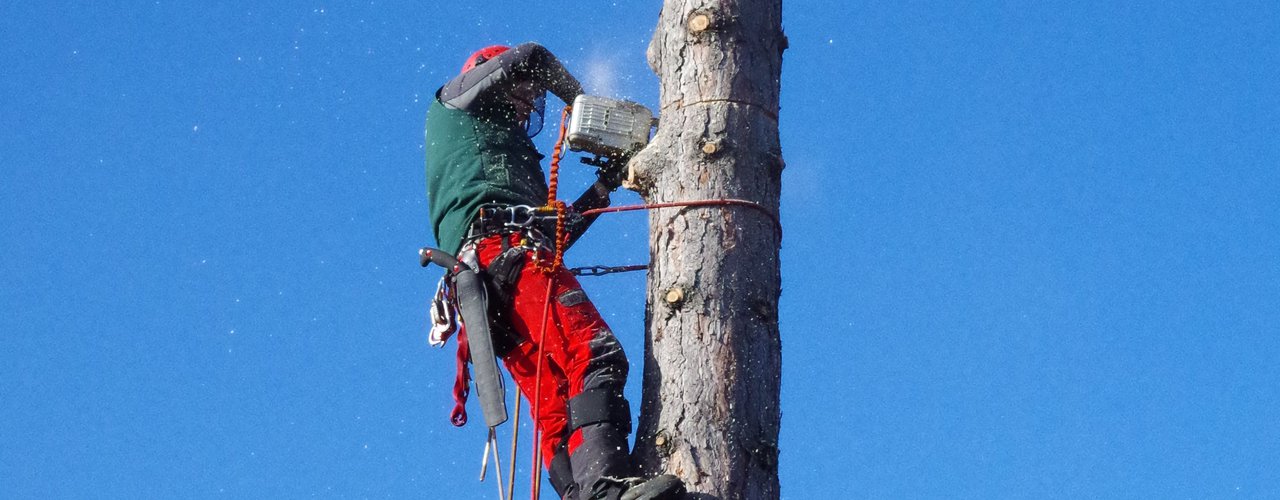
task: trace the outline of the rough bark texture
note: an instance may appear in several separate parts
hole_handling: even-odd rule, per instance
[[[632,161],[629,185],[652,203],[729,198],[752,200],[765,207],[764,211],[742,206],[662,209],[650,212],[651,258],[646,307],[647,338],[642,408],[634,453],[645,474],[672,473],[684,479],[693,499],[777,499],[780,493],[777,475],[781,354],[777,310],[780,287],[779,256],[780,235],[773,222],[778,210],[782,162],[777,125],[781,57],[787,43],[781,27],[781,0],[666,0],[647,57],[661,81],[661,122],[653,142]]]

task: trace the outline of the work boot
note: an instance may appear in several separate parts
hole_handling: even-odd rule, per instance
[[[682,499],[686,491],[681,480],[673,475],[665,474],[647,479],[634,477],[630,478],[622,478],[604,477],[597,481],[590,493],[584,500],[678,500]]]
[[[650,478],[629,477],[632,473],[626,433],[616,425],[605,422],[583,426],[581,430],[583,440],[570,457],[569,461],[575,486],[570,491],[576,490],[577,498],[570,494],[565,497],[574,500],[681,500],[686,492],[682,481],[673,475],[662,475]]]
[[[684,497],[686,490],[681,480],[674,475],[664,474],[649,479],[630,487],[621,495],[620,500],[679,500]]]
[[[617,499],[626,488],[612,478],[624,478],[632,475],[629,450],[625,430],[610,422],[603,422],[583,426],[580,430],[582,437],[581,444],[571,453],[569,461],[574,482],[579,486],[579,496],[582,500],[591,499]]]

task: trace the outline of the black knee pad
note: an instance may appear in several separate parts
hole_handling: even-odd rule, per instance
[[[629,435],[631,431],[631,415],[629,403],[622,395],[621,390],[609,388],[598,388],[584,391],[568,401],[569,416],[568,421],[568,432],[571,433],[584,426],[599,423],[611,423],[623,430],[624,435]]]

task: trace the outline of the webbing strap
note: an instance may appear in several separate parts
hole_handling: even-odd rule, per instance
[[[450,422],[457,427],[462,427],[467,423],[468,418],[465,406],[470,392],[470,375],[467,367],[470,357],[470,353],[466,333],[465,326],[460,326],[457,338],[456,371],[453,389],[453,397],[455,405],[450,415]]]
[[[583,392],[568,401],[569,418],[568,431],[571,433],[586,425],[604,422],[614,423],[628,435],[631,431],[631,415],[628,401],[616,389],[591,389]]]

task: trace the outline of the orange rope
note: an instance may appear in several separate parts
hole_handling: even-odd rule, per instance
[[[539,269],[546,274],[554,273],[563,267],[563,257],[568,236],[564,226],[566,204],[562,201],[557,199],[559,164],[563,154],[568,122],[571,111],[571,106],[565,106],[562,112],[558,138],[555,143],[549,169],[548,194],[547,204],[541,209],[547,211],[554,211],[556,216],[556,233],[554,237],[554,257],[549,265],[539,265]]]

